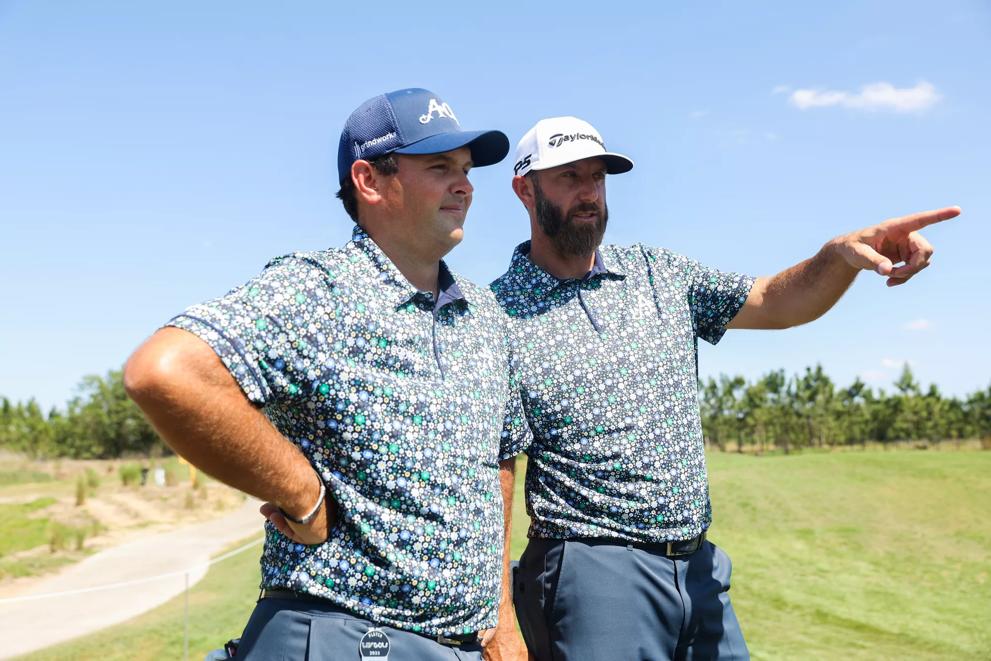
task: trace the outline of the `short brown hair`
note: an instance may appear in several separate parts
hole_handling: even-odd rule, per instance
[[[355,223],[359,222],[358,207],[354,184],[349,174],[341,184],[341,187],[335,196],[341,200],[347,213]],[[379,174],[386,175],[390,175],[395,174],[398,170],[398,164],[392,153],[377,157],[368,161]]]

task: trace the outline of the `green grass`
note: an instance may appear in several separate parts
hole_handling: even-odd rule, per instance
[[[77,551],[73,549],[53,555],[46,547],[41,553],[35,553],[15,558],[0,558],[0,579],[7,577],[20,577],[35,576],[53,572],[69,565],[74,564],[92,553],[92,549],[87,548]]]
[[[0,487],[9,485],[30,484],[45,482],[49,482],[54,479],[50,474],[42,472],[29,470],[0,470]]]
[[[709,456],[715,522],[710,536],[734,558],[732,599],[754,659],[991,659],[991,517],[991,452],[872,452],[868,451],[756,457],[717,453]],[[251,551],[218,564],[190,593],[191,659],[199,658],[242,630],[257,597],[258,553]],[[129,659],[182,658],[183,602],[181,597],[126,624],[32,655],[30,659]],[[523,465],[518,472],[512,552],[517,558],[525,545],[526,522],[523,511]]]
[[[991,634],[987,618],[991,610],[991,541],[991,452],[926,453],[910,451],[792,455],[760,458],[723,454],[709,455],[714,519],[710,537],[728,551],[734,561],[732,600],[755,659],[934,659],[991,658]]]
[[[30,516],[57,502],[54,498],[46,497],[36,499],[28,503],[16,504],[0,504],[0,558],[11,553],[32,548],[47,543],[48,518],[36,516]]]

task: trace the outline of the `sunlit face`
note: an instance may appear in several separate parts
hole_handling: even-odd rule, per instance
[[[473,165],[469,148],[464,147],[450,152],[427,155],[415,155],[395,154],[398,169],[388,187],[389,210],[400,222],[399,227],[408,241],[434,252],[446,253],[463,239],[463,227],[472,198],[473,188],[467,176]]]
[[[600,158],[590,158],[533,173],[531,183],[534,189],[535,215],[540,229],[551,241],[558,253],[564,256],[587,256],[594,252],[602,241],[608,220],[608,211],[605,195],[606,165]]]

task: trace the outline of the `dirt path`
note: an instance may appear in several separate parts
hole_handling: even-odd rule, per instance
[[[188,574],[190,586],[206,574],[205,563],[214,555],[235,542],[261,532],[263,521],[257,510],[259,502],[249,499],[240,508],[221,517],[146,536],[100,552],[54,576],[38,581],[20,593],[0,600],[0,660],[36,650],[130,619],[182,593],[185,587],[185,575],[180,575],[103,590],[43,598],[27,598],[120,583],[127,583],[197,567]],[[260,547],[249,552],[261,553]]]

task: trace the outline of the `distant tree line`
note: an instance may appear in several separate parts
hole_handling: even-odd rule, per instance
[[[892,393],[872,389],[858,378],[848,387],[838,387],[817,365],[789,378],[783,370],[771,371],[750,384],[740,376],[711,378],[700,383],[700,401],[704,436],[709,445],[724,450],[730,445],[741,453],[748,446],[756,452],[777,449],[787,452],[800,448],[906,441],[933,443],[945,440],[986,439],[985,447],[991,447],[991,385],[964,398],[944,397],[934,384],[923,391],[908,365],[904,366]]]
[[[818,365],[790,378],[782,370],[772,371],[750,384],[740,376],[711,378],[700,383],[700,400],[704,437],[708,445],[721,449],[765,451],[777,448],[786,452],[802,448],[907,441],[939,442],[945,440],[988,439],[991,446],[991,386],[964,398],[944,397],[934,384],[923,391],[907,364],[895,384],[894,393],[871,389],[858,378],[846,388],[837,387]],[[0,447],[22,452],[34,457],[113,458],[129,455],[159,455],[169,451],[126,394],[120,369],[103,376],[86,375],[65,408],[43,412],[34,398],[20,404],[0,397]]]
[[[67,404],[64,410],[53,408],[45,414],[33,398],[24,403],[13,403],[6,397],[0,398],[0,447],[24,453],[37,458],[62,457],[87,459],[102,458],[115,458],[128,455],[162,455],[167,449],[136,406],[125,394],[121,370],[113,370],[104,377],[96,375],[85,376],[77,387],[76,394]]]

